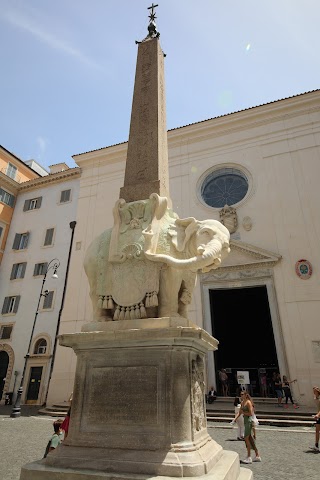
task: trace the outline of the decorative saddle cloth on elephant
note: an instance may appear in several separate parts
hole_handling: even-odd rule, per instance
[[[120,255],[117,261],[110,262],[108,257],[110,245],[111,231],[109,230],[102,236],[99,248],[98,257],[98,270],[97,274],[98,296],[98,307],[111,310],[113,315],[114,320],[143,318],[147,318],[146,308],[158,306],[159,279],[160,275],[161,264],[154,263],[145,259],[143,253],[140,239],[136,242],[129,244],[119,244],[119,249]]]

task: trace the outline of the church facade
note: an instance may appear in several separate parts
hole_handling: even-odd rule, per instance
[[[234,393],[237,385],[237,372],[246,370],[250,380],[250,389],[254,395],[260,395],[265,381],[267,393],[272,395],[270,380],[274,371],[298,380],[293,386],[294,397],[302,404],[312,404],[312,385],[320,385],[320,324],[319,320],[320,298],[319,282],[320,192],[318,181],[320,170],[320,91],[315,91],[171,130],[168,135],[170,191],[174,210],[182,218],[193,216],[200,220],[210,218],[222,221],[231,233],[231,253],[219,269],[199,275],[190,313],[190,319],[220,340],[219,351],[209,354],[207,361],[208,385],[220,389],[218,370],[225,368],[229,378],[230,395]],[[112,210],[123,184],[127,147],[127,142],[74,156],[76,162],[82,170],[76,219],[75,244],[70,267],[66,300],[61,323],[60,334],[81,331],[81,326],[91,320],[92,312],[88,283],[83,267],[85,253],[92,240],[113,224]],[[48,397],[48,404],[67,400],[73,388],[76,359],[71,349],[59,346]]]

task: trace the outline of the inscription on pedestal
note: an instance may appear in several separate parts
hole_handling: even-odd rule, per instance
[[[155,366],[142,366],[124,367],[118,366],[116,367],[103,367],[93,368],[92,371],[87,401],[84,408],[89,424],[103,427],[107,425],[154,425],[158,423],[158,368]]]

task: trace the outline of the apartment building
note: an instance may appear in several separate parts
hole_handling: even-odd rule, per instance
[[[12,153],[0,145],[0,265],[2,259],[13,213],[16,199],[19,189],[19,185],[25,182],[47,174],[48,173],[33,160],[33,166],[38,167],[38,171],[34,170],[31,165],[26,164]]]
[[[0,270],[0,397],[4,403],[5,395],[17,391],[25,363],[25,356],[28,354],[24,379],[24,391],[21,402],[40,404],[45,400],[50,373],[52,366],[56,335],[63,302],[66,283],[67,269],[71,254],[71,246],[75,225],[78,197],[80,168],[69,169],[65,163],[51,166],[49,175],[41,177],[35,173],[33,178],[16,186],[14,207]]]

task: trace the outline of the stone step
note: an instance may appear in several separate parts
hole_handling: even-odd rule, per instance
[[[298,427],[296,426],[312,427],[314,424],[314,420],[306,421],[298,419],[290,420],[286,420],[278,418],[272,417],[274,418],[265,418],[259,416],[259,425],[266,425],[284,427]],[[230,423],[233,417],[227,416],[224,417],[220,416],[215,416],[211,415],[207,417],[207,421],[226,423]]]
[[[59,418],[67,416],[66,415],[67,411],[61,411],[46,409],[40,409],[39,411],[38,409],[38,414],[43,415],[45,415]]]
[[[67,402],[62,402],[62,403],[50,405],[45,407],[46,408],[42,408],[37,412],[42,415],[46,415],[56,417],[65,417],[71,405]]]
[[[284,412],[264,412],[258,411],[257,414],[258,419],[262,418],[266,419],[275,418],[283,420],[295,420],[312,421],[311,414],[306,414],[302,413],[300,414],[295,412],[291,414]],[[207,411],[207,417],[213,416],[218,417],[226,417],[230,419],[230,422],[235,415],[234,412],[226,411]]]
[[[254,403],[271,404],[277,404],[277,398],[273,397],[252,397]],[[223,402],[228,403],[230,402],[233,403],[235,397],[234,396],[230,397],[224,397],[218,396],[214,402],[214,403],[219,402],[219,403]]]

